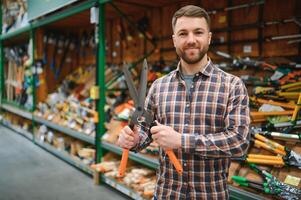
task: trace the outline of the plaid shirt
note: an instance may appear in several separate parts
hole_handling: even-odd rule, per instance
[[[180,74],[180,66],[169,74],[155,81],[150,88],[146,101],[146,108],[154,114],[156,119],[162,124],[170,126],[176,131],[182,134],[182,147],[173,151],[181,163],[184,171],[182,175],[179,175],[173,166],[165,152],[161,149],[159,159],[160,166],[157,172],[157,183],[155,195],[158,199],[213,199],[220,200],[229,198],[227,183],[228,171],[232,157],[238,157],[243,156],[249,144],[249,136],[248,132],[250,120],[249,117],[248,96],[247,91],[242,81],[237,77],[227,73],[218,68],[210,61],[201,72],[195,74],[191,88],[185,88],[185,83]],[[150,144],[151,140],[144,131],[140,131],[140,142],[134,150],[138,151]]]

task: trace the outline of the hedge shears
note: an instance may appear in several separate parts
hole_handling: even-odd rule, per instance
[[[276,195],[284,199],[289,200],[299,200],[301,196],[301,190],[297,188],[291,186],[278,180],[278,179],[271,174],[266,171],[261,169],[254,164],[249,164],[250,168],[252,169],[262,177],[263,181],[256,181],[250,180],[240,176],[231,176],[232,180],[239,184],[241,186],[250,187],[265,193],[273,195]]]
[[[140,76],[140,85],[138,93],[134,85],[134,82],[132,78],[131,74],[127,65],[123,65],[123,71],[125,78],[129,91],[129,93],[134,102],[135,110],[132,115],[129,123],[129,127],[133,130],[135,125],[147,128],[148,137],[152,140],[152,135],[150,131],[151,127],[156,125],[154,117],[151,113],[146,110],[144,106],[145,102],[147,86],[147,78],[148,68],[146,59],[144,59],[143,66]],[[122,157],[121,162],[119,168],[119,176],[124,176],[128,159],[129,149],[123,149]],[[172,150],[166,150],[166,153],[176,169],[178,173],[182,174],[183,170],[179,161]]]

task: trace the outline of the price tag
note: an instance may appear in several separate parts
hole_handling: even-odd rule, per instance
[[[297,186],[297,188],[300,182],[301,178],[296,177],[289,175],[287,175],[284,181],[284,183],[289,184],[295,186]]]

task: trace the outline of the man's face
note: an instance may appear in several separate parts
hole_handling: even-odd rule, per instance
[[[206,22],[205,18],[191,17],[187,17],[183,16],[183,17],[178,18],[174,28],[173,42],[176,49],[177,54],[182,60],[188,64],[195,64],[202,60],[208,50],[211,39],[211,33]]]

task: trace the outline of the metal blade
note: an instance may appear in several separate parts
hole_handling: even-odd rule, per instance
[[[123,67],[123,71],[125,78],[129,91],[130,95],[134,102],[135,106],[135,108],[138,104],[138,96],[137,91],[134,84],[132,77],[128,68],[128,65],[124,64]]]
[[[148,67],[146,59],[144,59],[143,64],[143,65],[140,76],[140,85],[138,93],[139,97],[138,95],[138,108],[144,109],[144,105],[145,101],[147,86],[147,79]]]

